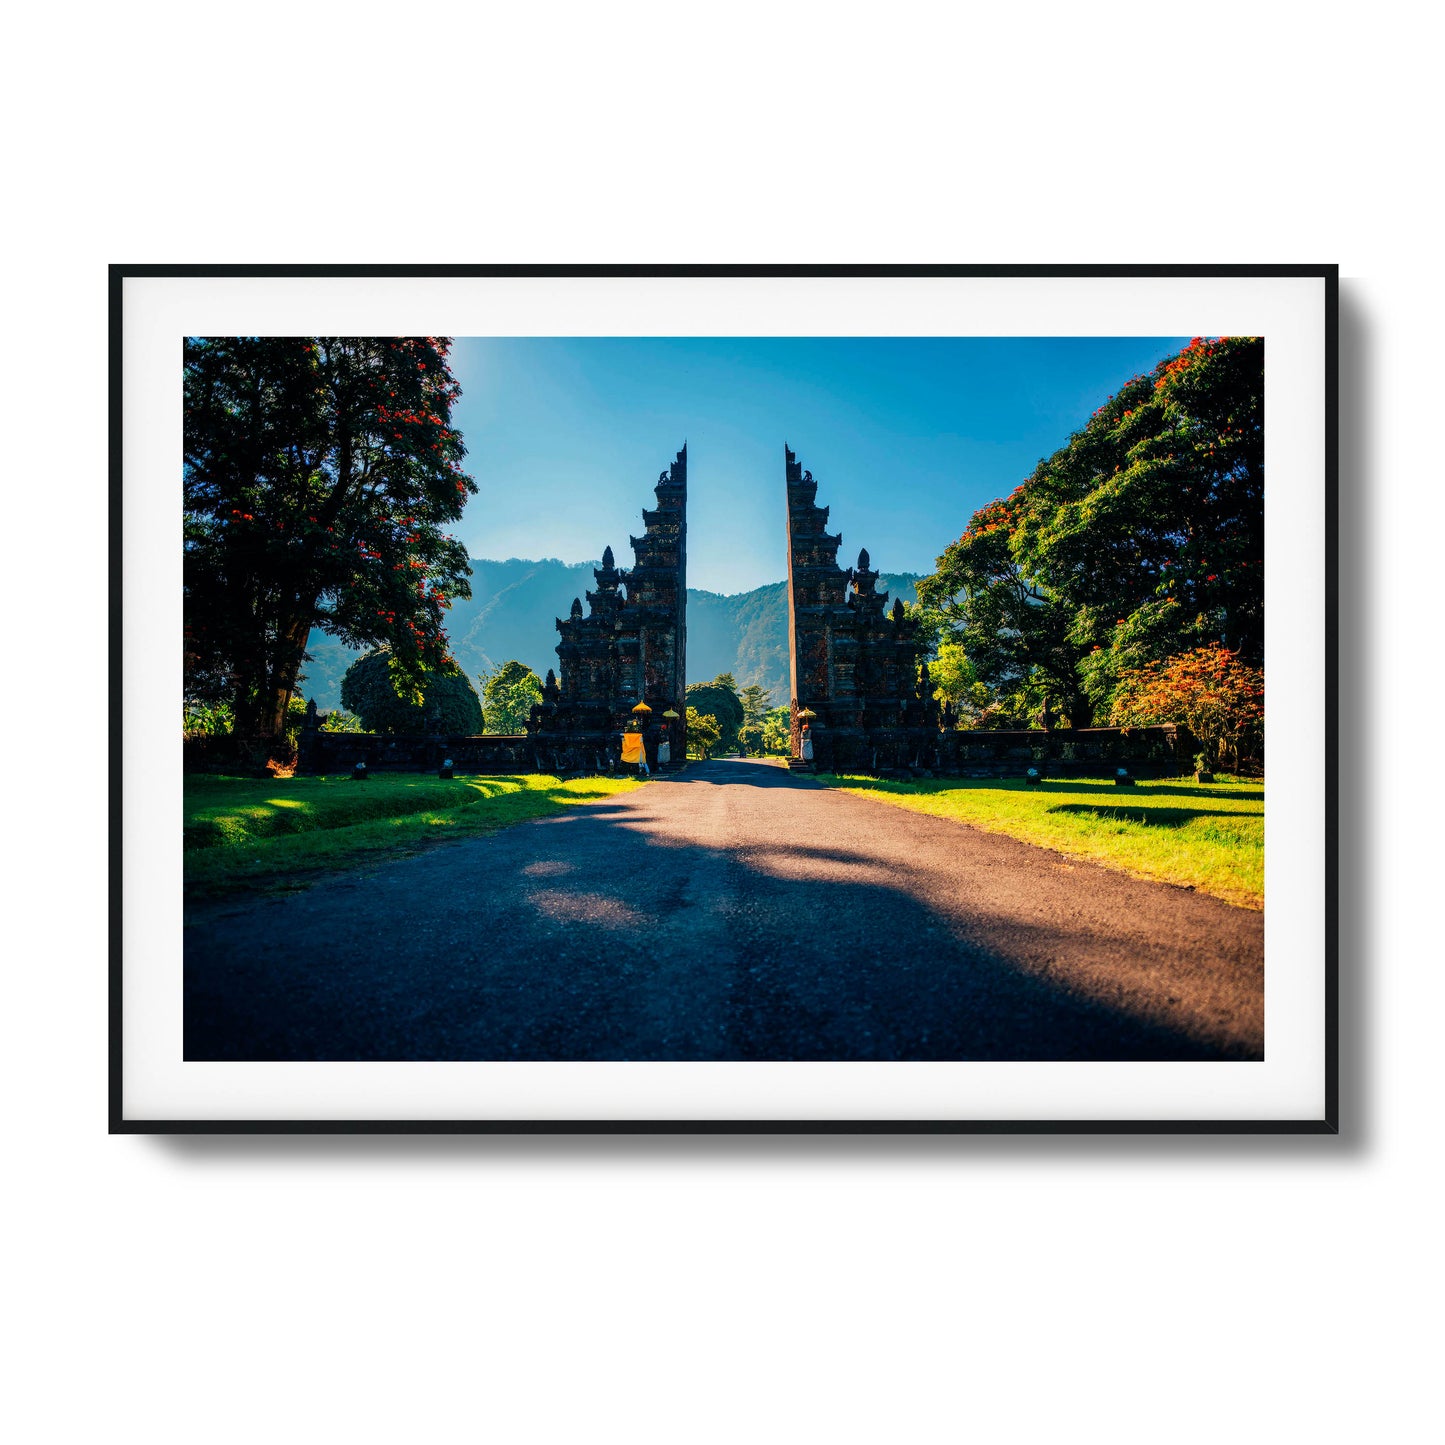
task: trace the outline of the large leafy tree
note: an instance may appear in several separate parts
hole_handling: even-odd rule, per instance
[[[1074,613],[1069,638],[1080,651],[1080,670],[1092,699],[1103,705],[1121,673],[1155,659],[1218,644],[1254,665],[1263,660],[1263,341],[1258,338],[1196,339],[1183,351],[1120,390],[1069,445],[1039,467],[1026,487],[1031,499],[1021,520],[1019,551],[1040,583],[1066,598]]]
[[[998,720],[1026,722],[1046,700],[1074,726],[1086,726],[1107,707],[1120,677],[1153,661],[1211,646],[1226,647],[1249,665],[1263,661],[1263,342],[1258,338],[1198,339],[1150,373],[1133,378],[1010,495],[981,509],[939,560],[938,572],[918,584],[920,599],[946,616]]]
[[[387,646],[394,683],[414,701],[426,671],[450,666],[443,617],[453,598],[469,596],[467,553],[445,530],[477,487],[461,466],[465,450],[451,417],[460,389],[450,370],[446,338],[189,338],[184,350],[185,684],[190,697],[230,700],[238,734],[279,735],[313,626],[353,646]]]
[[[454,666],[426,671],[416,693],[407,687],[397,688],[397,662],[389,648],[381,647],[362,655],[345,671],[340,690],[342,706],[357,717],[366,731],[381,733],[437,733],[472,736],[483,732],[483,708],[471,683],[461,670]]]
[[[689,684],[686,690],[686,704],[704,717],[711,716],[719,729],[720,738],[714,749],[721,752],[731,752],[737,747],[739,734],[745,719],[744,706],[738,694],[732,673],[723,673],[708,683]]]
[[[761,752],[764,746],[763,737],[763,728],[766,717],[772,706],[771,694],[759,684],[752,684],[742,689],[738,695],[743,711],[743,723],[739,732],[739,740],[750,752]]]
[[[993,703],[979,721],[1026,726],[1030,715],[1048,700],[1075,727],[1089,727],[1094,709],[1077,668],[1082,649],[1070,636],[1074,616],[1066,600],[1039,581],[1018,542],[1026,504],[1022,488],[976,512],[966,532],[939,557],[938,572],[916,584],[921,603],[953,623],[953,641],[963,649],[975,680],[984,687]]]
[[[487,731],[494,734],[517,734],[525,731],[533,706],[542,701],[542,683],[533,670],[519,661],[510,659],[485,678],[483,686],[483,706]]]
[[[964,648],[957,641],[948,640],[940,643],[928,665],[936,697],[939,701],[951,704],[960,720],[970,725],[977,724],[982,713],[991,703],[988,691],[978,679],[977,673]]]
[[[687,750],[690,758],[707,758],[720,748],[721,733],[717,720],[709,714],[700,714],[694,706],[689,705],[686,710]]]
[[[787,705],[768,710],[762,724],[762,748],[765,753],[773,755],[785,755],[789,753],[791,745],[791,726],[790,709]]]

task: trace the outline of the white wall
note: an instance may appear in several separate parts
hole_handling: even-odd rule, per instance
[[[3,1061],[9,1149],[7,1413],[23,1417],[16,1439],[193,1441],[552,1440],[1386,1440],[1414,1436],[1438,1302],[1438,850],[1430,772],[1407,770],[1405,744],[1437,727],[1440,323],[1434,44],[1415,6],[1326,8],[1217,3],[1207,8],[1030,5],[1011,12],[867,6],[592,7],[475,19],[469,6],[112,7],[91,16],[30,6],[8,30],[5,400],[10,705],[6,710],[12,925]],[[104,766],[94,749],[104,671],[105,271],[107,261],[1334,261],[1344,270],[1345,1135],[1339,1139],[619,1142],[154,1140],[105,1136]],[[55,740],[35,744],[38,717],[58,720]]]

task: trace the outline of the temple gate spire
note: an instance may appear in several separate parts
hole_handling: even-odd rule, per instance
[[[650,710],[645,728],[650,755],[666,728],[674,759],[685,758],[686,554],[687,448],[685,442],[669,468],[660,474],[655,489],[656,509],[643,509],[644,535],[630,538],[635,560],[630,570],[618,569],[611,545],[605,546],[600,566],[592,571],[597,589],[586,591],[587,614],[577,598],[567,619],[557,619],[559,678],[544,687],[543,702],[534,708],[530,728],[536,738],[540,767],[543,753],[554,771],[600,768],[617,752],[622,729],[637,716],[632,710],[644,702]],[[664,718],[669,709],[678,715],[674,721]]]
[[[788,608],[793,758],[801,757],[801,712],[814,714],[810,730],[817,767],[838,770],[903,769],[936,762],[939,746],[939,718],[932,692],[919,670],[928,646],[898,597],[889,613],[887,592],[877,591],[878,574],[865,547],[859,552],[856,566],[846,571],[836,562],[842,536],[827,532],[829,508],[816,505],[817,482],[785,444],[788,553]]]

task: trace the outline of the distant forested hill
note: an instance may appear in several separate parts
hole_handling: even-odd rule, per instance
[[[454,655],[472,680],[514,657],[541,675],[556,664],[556,617],[566,617],[573,599],[595,585],[591,571],[597,563],[567,564],[556,559],[491,561],[472,559],[472,600],[454,603],[447,621]],[[776,704],[787,702],[788,689],[786,582],[780,582],[731,596],[688,589],[688,680],[705,681],[723,672],[732,672],[740,688],[757,682],[772,692]],[[358,653],[318,631],[312,631],[300,691],[324,710],[339,707],[341,677]],[[912,602],[916,600],[913,574],[884,574],[877,585]]]
[[[786,582],[780,582],[735,595],[725,595],[689,589],[687,605],[687,672],[690,681],[706,681],[723,672],[732,672],[740,688],[757,682],[771,691],[776,706],[788,702],[789,680]],[[914,585],[918,578],[912,574],[882,574],[877,586],[912,603],[917,601]]]

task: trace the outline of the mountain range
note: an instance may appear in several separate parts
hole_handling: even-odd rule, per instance
[[[595,585],[592,572],[596,562],[569,564],[556,559],[471,560],[471,600],[454,602],[446,624],[454,657],[480,691],[480,677],[513,658],[524,663],[541,676],[556,665],[556,618],[567,616],[573,600]],[[687,596],[687,674],[690,681],[707,681],[722,672],[732,672],[740,688],[757,682],[771,693],[776,706],[788,699],[787,584],[781,581],[738,594],[726,595],[689,588]],[[341,678],[359,653],[317,629],[311,632],[299,692],[325,710],[339,708]],[[917,574],[882,574],[878,586],[913,603]]]

